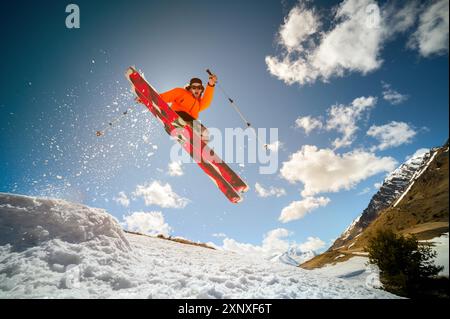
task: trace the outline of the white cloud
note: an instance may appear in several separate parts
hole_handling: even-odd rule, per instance
[[[349,105],[341,104],[332,105],[327,111],[327,116],[325,126],[326,131],[331,131],[335,130],[343,135],[337,138],[333,142],[334,149],[350,146],[353,142],[358,129],[357,122],[375,106],[377,102],[377,98],[372,96],[364,97],[366,96],[360,96],[362,97],[355,98]],[[315,129],[321,129],[324,125],[320,119],[309,116],[296,118],[296,126],[304,129],[306,134],[308,134]]]
[[[290,250],[297,251],[299,250],[304,252],[309,251],[315,251],[324,247],[323,241],[316,237],[308,237],[307,241],[303,243],[297,243],[294,241],[289,241],[285,239],[293,234],[285,228],[278,228],[268,232],[265,234],[261,245],[257,245],[245,243],[242,243],[230,238],[223,239],[223,245],[217,247],[226,250],[249,256],[248,255],[266,258],[270,258],[276,255],[282,254]]]
[[[393,105],[397,105],[402,103],[408,99],[408,95],[406,95],[402,94],[391,88],[391,85],[387,83],[383,82],[382,83],[383,89],[382,96],[383,94],[383,99],[387,101]]]
[[[284,20],[284,24],[280,27],[279,36],[280,37],[279,41],[285,45],[288,50],[298,50],[303,48],[304,41],[310,36],[316,33],[320,26],[320,23],[317,16],[313,10],[305,10],[301,4],[292,9]]]
[[[288,237],[292,234],[286,229],[282,228],[278,228],[268,232],[265,236],[262,243],[262,247],[267,250],[270,251],[277,251],[282,252],[287,251],[289,247],[289,243],[285,240],[281,239],[287,237]]]
[[[222,244],[221,248],[228,251],[231,251],[245,255],[251,254],[254,255],[261,255],[265,252],[261,246],[259,246],[247,243],[242,243],[235,240],[231,238],[225,238],[223,241],[223,246]]]
[[[304,117],[300,117],[295,120],[296,127],[304,129],[304,130],[307,135],[312,131],[315,129],[321,129],[323,125],[320,119],[315,118],[310,116],[306,116]]]
[[[135,192],[133,194],[137,197],[141,197],[144,199],[145,205],[156,205],[167,208],[182,208],[186,206],[189,200],[181,197],[174,192],[169,184],[167,183],[163,185],[160,181],[154,181],[150,184],[138,185]]]
[[[375,106],[377,102],[377,98],[371,96],[367,97],[361,97],[354,99],[350,105],[335,104],[328,111],[328,117],[326,125],[327,130],[335,130],[342,134],[343,136],[334,140],[333,145],[335,149],[351,145],[354,139],[354,135],[358,129],[356,125],[357,121],[360,120],[363,114]]]
[[[282,188],[271,187],[267,189],[268,188],[264,188],[261,184],[257,183],[255,183],[255,191],[259,197],[267,197],[274,196],[279,197],[285,195],[286,195],[286,191]]]
[[[163,215],[160,211],[153,211],[151,212],[135,212],[128,216],[123,217],[124,221],[123,223],[128,230],[153,235],[164,234],[162,235],[168,236],[171,231],[171,227],[166,223],[165,223]]]
[[[369,129],[367,135],[371,136],[377,139],[381,143],[373,149],[383,150],[401,145],[407,143],[411,142],[416,133],[407,123],[393,121],[385,125],[379,126],[372,125]]]
[[[385,31],[387,38],[389,38],[399,33],[404,32],[413,27],[417,19],[420,9],[419,1],[413,0],[407,1],[388,1],[382,9],[382,17],[384,17]]]
[[[378,68],[382,62],[378,57],[381,44],[383,38],[381,29],[372,27],[367,23],[368,19],[367,6],[373,1],[367,0],[349,0],[341,3],[336,9],[331,31],[322,30],[320,20],[314,9],[309,9],[303,4],[299,4],[292,9],[280,28],[278,42],[281,47],[286,50],[280,57],[272,56],[266,56],[266,62],[269,72],[289,84],[297,82],[301,84],[311,83],[319,79],[326,81],[333,76],[343,76],[345,71],[358,71],[364,74]]]
[[[125,207],[128,207],[130,203],[130,201],[127,196],[122,190],[121,192],[119,192],[117,197],[113,197],[113,200],[119,204]]]
[[[303,243],[298,245],[301,250],[304,251],[316,251],[322,248],[324,248],[326,243],[319,238],[317,237],[308,237],[306,242]]]
[[[408,44],[412,48],[417,49],[422,56],[427,57],[434,54],[443,54],[448,53],[449,37],[449,0],[439,0],[437,1],[432,1],[431,3],[420,16],[418,29],[412,35]]]
[[[301,182],[305,185],[301,196],[308,197],[323,192],[337,192],[343,189],[350,189],[363,180],[381,172],[390,172],[396,167],[397,163],[392,157],[378,157],[371,152],[360,150],[355,150],[341,155],[336,153],[330,149],[319,149],[315,146],[311,145],[304,145],[300,150],[290,156],[289,160],[284,162],[280,171],[282,177],[292,183]]]
[[[222,238],[223,236],[223,238],[227,237],[226,234],[222,233],[213,233],[212,236],[218,238]]]
[[[351,71],[357,71],[365,74],[380,67],[382,61],[379,57],[379,53],[383,39],[382,29],[375,27],[369,23],[370,17],[367,10],[369,5],[374,5],[373,1],[367,0],[349,0],[341,3],[336,12],[335,21],[341,21],[332,30],[324,35],[320,44],[314,52],[313,65],[326,80],[332,76],[342,76],[346,70]],[[373,19],[379,19],[378,16]]]
[[[284,223],[303,218],[306,214],[322,206],[326,206],[331,199],[323,197],[316,198],[312,197],[308,197],[304,199],[299,201],[295,201],[291,203],[286,207],[282,211],[279,220]]]
[[[320,80],[326,82],[333,77],[341,77],[350,72],[358,72],[364,75],[379,68],[382,64],[381,52],[385,43],[400,32],[405,32],[415,24],[418,8],[417,0],[405,4],[401,2],[388,2],[380,8],[374,0],[344,0],[337,6],[331,9],[329,15],[323,15],[327,23],[322,24],[321,18],[309,2],[302,2],[291,9],[280,28],[278,34],[277,43],[281,49],[281,54],[277,56],[266,56],[265,60],[269,73],[289,84],[298,83],[302,85]],[[329,29],[324,28],[329,25]]]
[[[184,174],[182,169],[182,165],[181,161],[173,161],[168,164],[168,174],[171,176],[181,176]]]

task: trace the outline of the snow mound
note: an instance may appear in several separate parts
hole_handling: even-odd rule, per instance
[[[104,282],[110,291],[133,285],[126,278],[121,268],[110,267],[118,260],[128,260],[131,247],[122,230],[113,217],[102,210],[71,203],[62,200],[44,199],[0,193],[0,298],[68,298],[87,297],[80,290],[71,288],[79,286],[79,277],[89,278],[89,285],[96,286],[98,282]]]
[[[70,243],[79,243],[94,240],[105,246],[110,245],[122,250],[126,250],[130,247],[121,228],[111,215],[100,209],[90,208],[79,204],[75,204],[62,200],[44,199],[0,193],[0,245],[10,244],[14,250],[20,250],[39,245],[49,240],[58,239]]]
[[[42,199],[0,193],[0,298],[396,298],[396,295],[368,286],[360,274],[361,281],[332,273],[317,273],[299,268],[226,251],[212,250],[141,235],[124,233],[115,219],[102,210],[58,200]]]

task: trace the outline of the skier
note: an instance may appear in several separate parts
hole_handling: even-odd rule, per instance
[[[217,76],[211,73],[206,89],[204,87],[201,79],[197,78],[192,78],[189,83],[185,88],[176,88],[160,94],[161,98],[167,103],[171,103],[171,108],[185,121],[195,129],[201,128],[201,137],[206,143],[208,140],[208,131],[200,122],[200,125],[194,125],[194,121],[198,120],[199,113],[203,111],[209,107],[213,98],[215,85],[217,81]]]
[[[198,114],[209,106],[213,97],[214,88],[217,83],[217,78],[208,68],[207,72],[210,76],[207,88],[204,90],[201,80],[196,78],[192,79],[186,88],[176,88],[165,93],[165,100],[160,96],[135,68],[129,67],[125,74],[132,86],[133,90],[137,96],[136,101],[145,105],[154,116],[161,121],[167,133],[172,136],[172,132],[179,128],[184,128],[188,125],[194,124],[193,128],[197,133],[192,136],[190,128],[175,132],[182,148],[196,161],[199,166],[213,181],[230,202],[235,203],[242,201],[242,193],[246,192],[249,188],[245,181],[224,162],[221,159],[215,152],[204,143],[199,146],[192,138],[200,135],[199,125],[195,125]],[[172,103],[172,107],[169,106],[167,102]],[[186,102],[191,102],[191,104],[186,104]],[[203,90],[205,95],[202,97]],[[183,115],[185,119],[180,116]]]

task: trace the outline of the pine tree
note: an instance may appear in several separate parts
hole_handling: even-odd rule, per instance
[[[412,297],[420,295],[423,287],[428,285],[428,281],[436,276],[444,267],[434,265],[433,260],[437,255],[429,245],[420,244],[415,236],[408,236],[396,235],[392,230],[381,230],[373,237],[369,241],[367,249],[369,253],[369,262],[377,265],[380,270],[380,279],[386,290],[405,296]]]

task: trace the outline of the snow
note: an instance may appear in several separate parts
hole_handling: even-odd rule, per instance
[[[369,259],[365,257],[361,257],[357,256],[358,257],[353,257],[346,261],[337,263],[333,265],[329,264],[321,268],[315,269],[310,272],[323,274],[330,275],[334,277],[338,277],[355,278],[357,273],[362,274],[366,271],[368,260]],[[350,274],[354,274],[354,276],[350,276]]]
[[[300,263],[298,262],[286,253],[282,253],[284,254],[279,254],[269,259],[270,261],[274,262],[278,262],[283,263],[287,265],[295,266],[299,266]]]
[[[360,274],[352,276],[347,272],[338,272],[335,267],[312,271],[226,251],[214,250],[141,235],[125,234],[115,219],[103,210],[59,200],[44,199],[0,193],[0,298],[398,298],[396,296],[367,284],[367,280],[355,280]]]
[[[447,232],[440,236],[432,239],[431,240],[423,241],[424,242],[432,243],[433,245],[433,250],[435,250],[437,254],[436,258],[434,259],[434,263],[439,266],[444,266],[444,269],[438,274],[444,276],[449,277],[449,233]]]
[[[401,201],[409,191],[414,184],[417,179],[423,174],[432,162],[438,152],[436,151],[435,151],[425,166],[419,171],[414,173],[413,177],[411,179],[412,181],[408,187],[398,199],[393,206],[394,207],[396,207]]]
[[[424,163],[429,157],[431,151],[426,151],[428,152],[423,152],[416,155],[410,158],[391,173],[385,178],[384,183],[391,181],[396,178],[400,178],[400,179],[407,176],[409,172],[413,171],[417,171]]]
[[[361,214],[356,218],[354,219],[350,225],[346,228],[341,236],[342,238],[342,240],[346,240],[350,234],[351,231],[354,227],[359,221],[362,216],[362,214]]]
[[[289,249],[288,251],[281,254],[277,254],[267,259],[273,262],[277,262],[282,263],[287,265],[296,266],[296,267],[305,262],[311,259],[316,256],[315,252],[311,250],[306,251],[302,251],[299,249]]]
[[[328,265],[324,267],[312,270],[313,274],[332,276],[340,279],[344,279],[348,282],[351,282],[363,284],[368,288],[378,288],[383,287],[379,279],[379,271],[378,267],[369,264],[367,257],[358,257],[353,257],[343,262],[339,262],[333,265]]]

